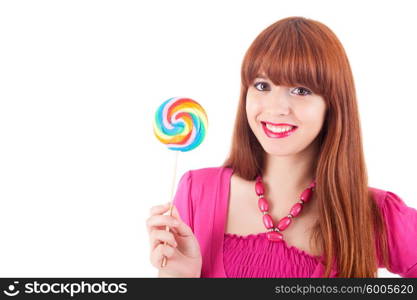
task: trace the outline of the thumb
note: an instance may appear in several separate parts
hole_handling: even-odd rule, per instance
[[[176,229],[176,233],[183,237],[187,237],[191,235],[193,235],[193,233],[190,227],[182,220],[180,215],[175,205],[173,203],[172,206],[172,216],[180,222],[179,226],[173,227]]]

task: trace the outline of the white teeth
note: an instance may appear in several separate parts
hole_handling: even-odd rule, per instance
[[[294,127],[290,126],[275,126],[270,124],[266,124],[266,126],[270,131],[274,132],[279,133],[291,130]]]

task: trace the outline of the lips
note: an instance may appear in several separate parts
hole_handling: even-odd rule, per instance
[[[296,125],[285,123],[275,123],[264,121],[260,121],[263,123],[272,125],[277,126],[288,126],[297,127]]]
[[[270,138],[284,138],[289,136],[294,132],[296,131],[298,127],[294,125],[285,123],[279,123],[279,124],[267,122],[261,122],[262,124],[263,129],[266,135]],[[270,130],[266,127],[266,123],[276,126],[291,126],[293,127],[291,130],[283,132],[278,133]]]

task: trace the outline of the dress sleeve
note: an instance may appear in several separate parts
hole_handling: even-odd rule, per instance
[[[407,206],[399,196],[391,192],[387,191],[382,207],[383,214],[385,218],[387,226],[388,238],[389,254],[392,268],[390,271],[403,277],[417,277],[417,209]]]
[[[192,182],[191,177],[191,171],[186,171],[188,172],[184,173],[180,179],[174,199],[173,203],[177,209],[183,222],[186,223],[194,232],[193,215],[194,217],[193,209],[193,205],[191,195],[191,186]]]

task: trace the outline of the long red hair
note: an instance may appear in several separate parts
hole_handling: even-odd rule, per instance
[[[335,262],[339,277],[377,277],[378,253],[382,254],[381,258],[385,267],[389,270],[386,228],[382,215],[377,206],[368,187],[368,181],[362,142],[360,122],[353,76],[347,56],[341,43],[333,32],[325,25],[317,21],[301,17],[290,17],[280,20],[268,27],[259,34],[246,52],[241,69],[241,89],[230,154],[222,166],[232,168],[234,173],[247,180],[255,180],[257,174],[263,173],[265,166],[265,152],[249,126],[245,109],[247,89],[259,73],[263,71],[275,85],[295,86],[304,85],[326,100],[327,110],[323,128],[318,136],[320,148],[319,155],[314,163],[316,183],[314,198],[318,202],[320,215],[313,229],[312,240],[321,247],[325,261],[324,277],[329,277],[333,262]]]

